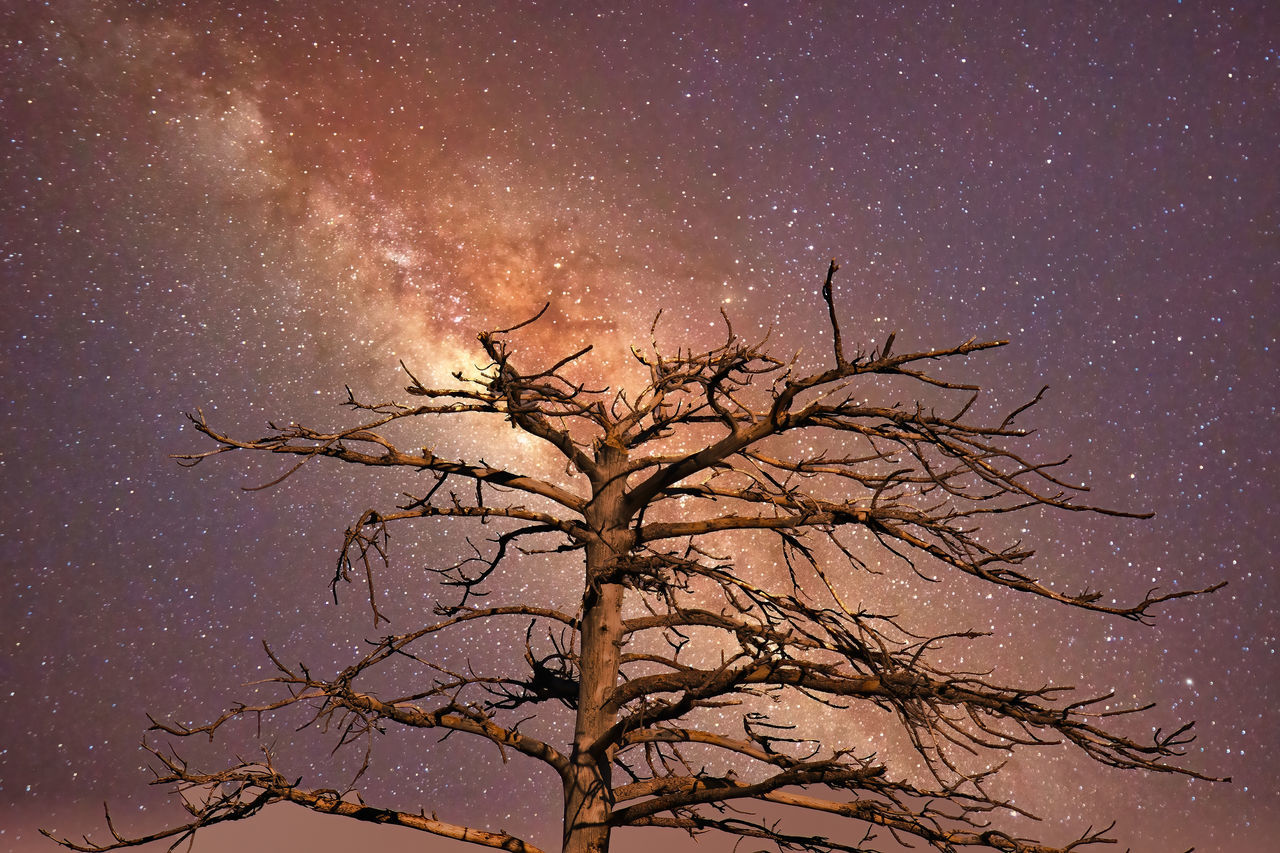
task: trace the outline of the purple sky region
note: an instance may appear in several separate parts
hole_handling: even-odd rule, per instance
[[[184,471],[167,454],[209,449],[181,415],[200,406],[213,424],[254,437],[272,420],[347,426],[344,384],[368,400],[395,399],[405,381],[398,362],[437,382],[479,360],[474,334],[551,308],[520,340],[532,359],[594,343],[598,375],[625,384],[630,344],[647,344],[651,322],[670,347],[718,343],[723,308],[739,332],[816,362],[830,352],[820,286],[829,258],[842,262],[835,292],[847,340],[873,345],[897,330],[899,350],[1009,337],[1011,346],[947,368],[990,388],[981,405],[1006,410],[1051,387],[1025,420],[1045,458],[1071,452],[1070,475],[1094,486],[1089,502],[1157,513],[1150,521],[1031,515],[1008,531],[1036,546],[1039,576],[1123,599],[1228,581],[1216,594],[1163,605],[1151,627],[1072,611],[954,580],[931,585],[890,574],[857,589],[941,630],[992,630],[964,655],[1012,680],[1055,681],[1155,707],[1133,733],[1198,721],[1187,763],[1230,784],[1108,770],[1062,747],[1022,753],[1009,766],[1004,790],[1045,822],[1018,828],[1059,844],[1115,818],[1117,836],[1135,851],[1271,851],[1280,832],[1277,629],[1277,273],[1280,268],[1280,11],[1267,2],[1022,3],[698,2],[672,3],[143,3],[11,2],[0,12],[0,377],[0,562],[0,849],[52,851],[36,827],[106,838],[100,803],[109,800],[121,831],[149,833],[184,814],[146,781],[145,714],[194,722],[214,717],[268,672],[262,643],[318,669],[344,666],[376,635],[362,589],[345,589],[336,607],[327,588],[342,530],[367,506],[394,500],[402,479],[315,465],[270,491],[242,492],[283,473],[272,461],[224,458]],[[515,833],[555,850],[559,828],[557,781],[462,742],[386,737],[364,789],[392,804]],[[419,837],[283,807],[198,838],[196,852],[410,843]],[[425,620],[433,600],[421,564],[465,548],[462,530],[426,527],[395,540],[382,606],[400,632]],[[283,720],[263,722],[293,775],[338,786],[358,755],[328,756],[333,739]],[[548,558],[514,563],[503,595],[569,598],[576,566]],[[538,461],[537,452],[500,429],[426,437],[467,457]],[[615,848],[728,850],[729,840],[631,830]],[[521,631],[440,650],[445,659],[521,654]],[[183,744],[195,759],[255,748],[247,729],[213,745]],[[851,722],[845,736],[873,743],[884,734]],[[424,836],[425,849],[463,850]]]

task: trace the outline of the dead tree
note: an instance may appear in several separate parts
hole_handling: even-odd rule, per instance
[[[331,676],[287,665],[268,648],[283,695],[266,705],[237,705],[207,725],[154,724],[173,736],[214,735],[226,722],[302,704],[349,742],[398,729],[434,729],[476,738],[552,768],[563,783],[563,851],[605,853],[615,828],[648,827],[727,833],[801,851],[872,851],[909,841],[942,851],[970,849],[1045,853],[1057,849],[1003,832],[988,820],[998,810],[1018,808],[993,791],[992,774],[969,760],[1068,743],[1105,766],[1212,778],[1175,763],[1192,737],[1187,726],[1138,740],[1114,732],[1112,719],[1135,712],[1061,686],[1010,686],[988,675],[937,664],[939,647],[982,635],[978,631],[922,636],[900,617],[851,603],[849,592],[867,571],[961,572],[997,587],[1115,618],[1145,622],[1157,604],[1217,588],[1148,595],[1130,606],[1107,604],[1097,591],[1064,592],[1038,581],[1026,566],[1031,549],[989,541],[981,526],[996,516],[1043,509],[1146,517],[1082,504],[1057,462],[1033,461],[1016,422],[1044,393],[992,424],[974,417],[978,388],[929,373],[931,364],[1001,347],[995,340],[898,355],[892,336],[870,351],[847,351],[832,295],[833,261],[822,289],[833,343],[828,367],[809,373],[734,334],[709,352],[633,350],[649,379],[639,392],[594,390],[568,377],[590,346],[539,369],[519,362],[511,335],[530,322],[478,335],[488,366],[450,388],[430,388],[406,369],[414,404],[345,402],[364,422],[334,432],[290,424],[252,441],[220,433],[198,413],[191,420],[217,447],[178,459],[191,465],[223,452],[254,451],[296,458],[281,479],[319,456],[357,465],[421,470],[431,485],[394,508],[368,508],[346,532],[333,584],[363,574],[378,625],[375,570],[388,559],[388,530],[421,519],[462,518],[488,522],[496,533],[476,554],[438,572],[434,623],[377,639],[368,654]],[[277,801],[524,853],[539,849],[511,835],[450,824],[431,814],[367,804],[353,782],[341,789],[313,787],[275,767],[271,756],[208,772],[156,747],[157,784],[203,790],[184,824],[140,838],[62,844],[77,850],[104,850],[162,839],[180,841],[204,826],[248,817]],[[404,419],[500,418],[563,457],[564,477],[552,480],[394,444],[384,428]],[[908,774],[894,760],[802,732],[779,699],[891,716],[928,772]],[[525,631],[526,660],[510,675],[447,671],[416,653],[418,648],[478,619]],[[581,599],[574,613],[519,601],[488,583],[503,560],[522,550],[558,551],[581,572]],[[386,697],[364,687],[371,673],[392,659],[423,667],[404,695]],[[532,708],[573,715],[572,742],[548,743],[520,730]],[[836,840],[796,830],[787,815],[814,812],[848,818],[849,831]],[[775,559],[763,568],[718,555],[725,542],[772,540]],[[887,380],[951,402],[951,408],[873,402]],[[1064,850],[1110,841],[1107,829],[1087,829]],[[549,653],[533,651],[541,637],[552,637]]]

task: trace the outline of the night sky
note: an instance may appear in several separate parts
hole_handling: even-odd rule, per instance
[[[1009,524],[1038,548],[1036,571],[1066,588],[1089,586],[1121,599],[1229,581],[1217,594],[1163,605],[1150,628],[958,582],[868,581],[858,595],[884,595],[916,625],[996,632],[964,653],[1005,680],[1056,681],[1159,706],[1126,732],[1198,721],[1188,764],[1231,785],[1108,770],[1061,749],[1022,753],[1010,767],[1006,790],[1046,822],[1017,828],[1059,844],[1116,818],[1118,838],[1138,851],[1267,851],[1280,833],[1280,666],[1277,659],[1277,347],[1280,256],[1280,12],[1274,3],[642,3],[8,2],[0,13],[0,260],[3,408],[0,640],[0,849],[52,850],[35,827],[106,838],[100,803],[109,799],[122,832],[152,832],[185,814],[146,783],[145,716],[203,722],[254,690],[237,686],[268,674],[261,642],[324,673],[346,664],[378,630],[358,584],[333,603],[327,588],[342,530],[368,506],[389,506],[407,479],[314,464],[273,490],[244,492],[283,473],[280,460],[225,457],[184,471],[167,454],[209,449],[181,415],[200,406],[214,425],[256,438],[270,420],[349,426],[344,384],[371,402],[403,396],[399,359],[433,382],[476,362],[475,332],[520,321],[549,300],[548,316],[519,339],[531,361],[594,341],[601,377],[627,382],[627,345],[647,342],[654,315],[669,346],[718,343],[723,307],[741,332],[817,362],[829,352],[820,283],[830,257],[843,263],[835,288],[847,340],[875,343],[897,329],[899,351],[1007,336],[1013,344],[946,370],[985,383],[993,408],[1016,406],[1049,384],[1045,402],[1024,417],[1044,458],[1072,451],[1071,474],[1094,485],[1089,502],[1157,513],[1153,521],[1037,516]],[[379,743],[368,798],[557,845],[559,793],[552,777],[468,743],[409,737]],[[209,832],[194,850],[448,843],[280,807],[255,822]],[[463,531],[426,526],[396,536],[382,604],[397,632],[422,624],[434,598],[420,567],[464,548]],[[340,787],[358,754],[329,759],[333,737],[264,720],[293,777]],[[459,433],[424,423],[430,441],[469,459],[533,466],[547,461],[505,427]],[[511,600],[572,601],[576,565],[547,558],[515,565],[503,584]],[[446,661],[520,653],[521,629],[439,652]],[[218,744],[181,744],[192,758],[252,753],[252,730],[239,728]],[[615,837],[620,851],[685,836],[633,829]],[[732,841],[708,836],[699,849],[724,851]]]

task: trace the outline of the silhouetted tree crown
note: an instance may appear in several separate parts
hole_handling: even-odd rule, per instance
[[[1110,827],[1086,830],[1062,849],[1015,837],[992,824],[998,810],[1021,811],[991,784],[1006,756],[1025,749],[1033,762],[1048,744],[1069,744],[1104,766],[1211,778],[1173,762],[1191,740],[1188,725],[1138,741],[1112,731],[1112,719],[1139,711],[1059,685],[1016,686],[939,663],[942,646],[983,635],[967,629],[936,636],[863,602],[858,579],[872,572],[963,573],[988,584],[1112,618],[1146,622],[1156,604],[1220,588],[1147,595],[1132,605],[1108,604],[1097,590],[1060,591],[1027,568],[1032,550],[989,534],[993,516],[1045,510],[1145,517],[1077,502],[1084,489],[1059,474],[1066,460],[1035,461],[1018,421],[1045,392],[992,423],[975,416],[979,388],[932,374],[933,365],[1005,346],[994,340],[898,354],[892,336],[870,351],[846,349],[833,296],[834,261],[821,288],[832,340],[827,367],[810,373],[735,334],[726,316],[726,341],[709,351],[633,349],[648,379],[639,391],[593,389],[568,377],[589,346],[544,366],[524,364],[512,342],[527,323],[478,335],[487,362],[478,373],[441,389],[420,382],[407,367],[409,403],[364,404],[348,389],[345,406],[361,416],[357,426],[327,431],[290,423],[250,441],[223,434],[197,413],[190,418],[214,449],[177,457],[188,466],[224,452],[253,451],[297,458],[272,486],[315,459],[423,471],[429,485],[393,506],[365,509],[345,533],[332,584],[363,575],[376,626],[386,618],[378,607],[376,570],[389,559],[389,530],[423,519],[462,518],[485,524],[486,537],[456,563],[430,567],[436,596],[432,622],[376,640],[364,656],[332,675],[286,664],[269,649],[280,699],[231,709],[203,726],[156,722],[153,729],[181,737],[213,734],[230,721],[303,705],[346,745],[428,729],[455,733],[550,767],[563,786],[563,851],[605,853],[614,829],[644,827],[723,833],[805,852],[893,850],[901,841],[947,852],[968,849],[1043,853],[1109,842]],[[183,792],[190,819],[151,835],[65,845],[78,850],[105,850],[163,839],[179,842],[205,826],[248,817],[277,802],[525,853],[540,849],[507,833],[449,823],[428,800],[409,808],[370,804],[358,789],[370,761],[348,783],[315,784],[279,769],[271,752],[215,770],[196,769],[171,750],[155,747],[157,783]],[[393,444],[386,428],[398,421],[495,418],[544,443],[563,461],[563,477],[549,478]],[[581,579],[576,610],[530,601],[494,582],[505,559],[522,552],[553,553]],[[882,756],[806,729],[804,705],[831,713],[892,718],[915,756]],[[429,656],[455,630],[480,620],[523,640],[523,658],[452,671]],[[876,401],[885,379],[954,398],[950,409]],[[390,661],[417,669],[399,696],[365,686]],[[838,839],[805,831],[804,814],[848,817]],[[761,553],[761,538],[774,540],[774,557],[757,566],[721,551]],[[565,722],[557,742],[555,726],[529,722],[558,715]]]

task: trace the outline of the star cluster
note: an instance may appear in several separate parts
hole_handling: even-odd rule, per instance
[[[1280,830],[1277,719],[1277,393],[1280,17],[1268,2],[1103,4],[683,2],[657,3],[146,3],[62,0],[0,10],[0,260],[4,389],[0,550],[7,571],[0,628],[0,848],[49,850],[35,826],[73,835],[98,828],[104,798],[124,831],[151,831],[181,814],[145,786],[144,717],[208,720],[266,672],[262,641],[316,667],[345,665],[374,633],[358,589],[333,604],[326,587],[341,529],[366,506],[394,500],[399,482],[316,466],[268,491],[243,493],[281,471],[232,460],[181,470],[166,455],[206,449],[181,416],[199,406],[218,426],[256,435],[267,420],[339,424],[345,384],[365,399],[394,399],[405,382],[399,362],[433,382],[476,363],[475,331],[520,322],[549,301],[548,315],[519,339],[535,359],[592,344],[600,377],[626,382],[629,346],[657,334],[671,345],[710,346],[723,338],[722,308],[737,330],[817,362],[829,348],[819,287],[829,257],[843,263],[836,293],[847,337],[873,345],[895,330],[904,346],[1010,337],[1014,345],[966,366],[995,411],[1052,389],[1030,417],[1045,457],[1073,453],[1072,474],[1096,487],[1089,501],[1156,512],[1154,521],[1027,518],[1043,577],[1121,598],[1229,581],[1217,594],[1164,605],[1153,627],[1107,620],[957,584],[888,583],[882,591],[926,624],[993,631],[968,660],[1033,683],[1050,679],[1159,706],[1141,725],[1199,721],[1188,763],[1230,785],[1113,772],[1056,749],[1014,763],[1008,775],[1017,802],[1049,820],[1028,830],[1058,841],[1111,819],[1134,850],[1267,850]],[[525,832],[555,846],[555,783],[452,742],[374,756],[383,791],[455,820]],[[196,850],[264,848],[305,838],[313,850],[340,849],[361,831],[285,810],[205,837]],[[429,437],[463,457],[538,461],[507,432]],[[418,577],[408,567],[388,576],[387,611],[402,631],[430,607]],[[573,571],[549,558],[510,580],[520,595],[570,597]],[[462,529],[394,543],[403,566],[465,546]],[[300,774],[320,773],[332,759],[283,727],[280,748],[299,740]]]

